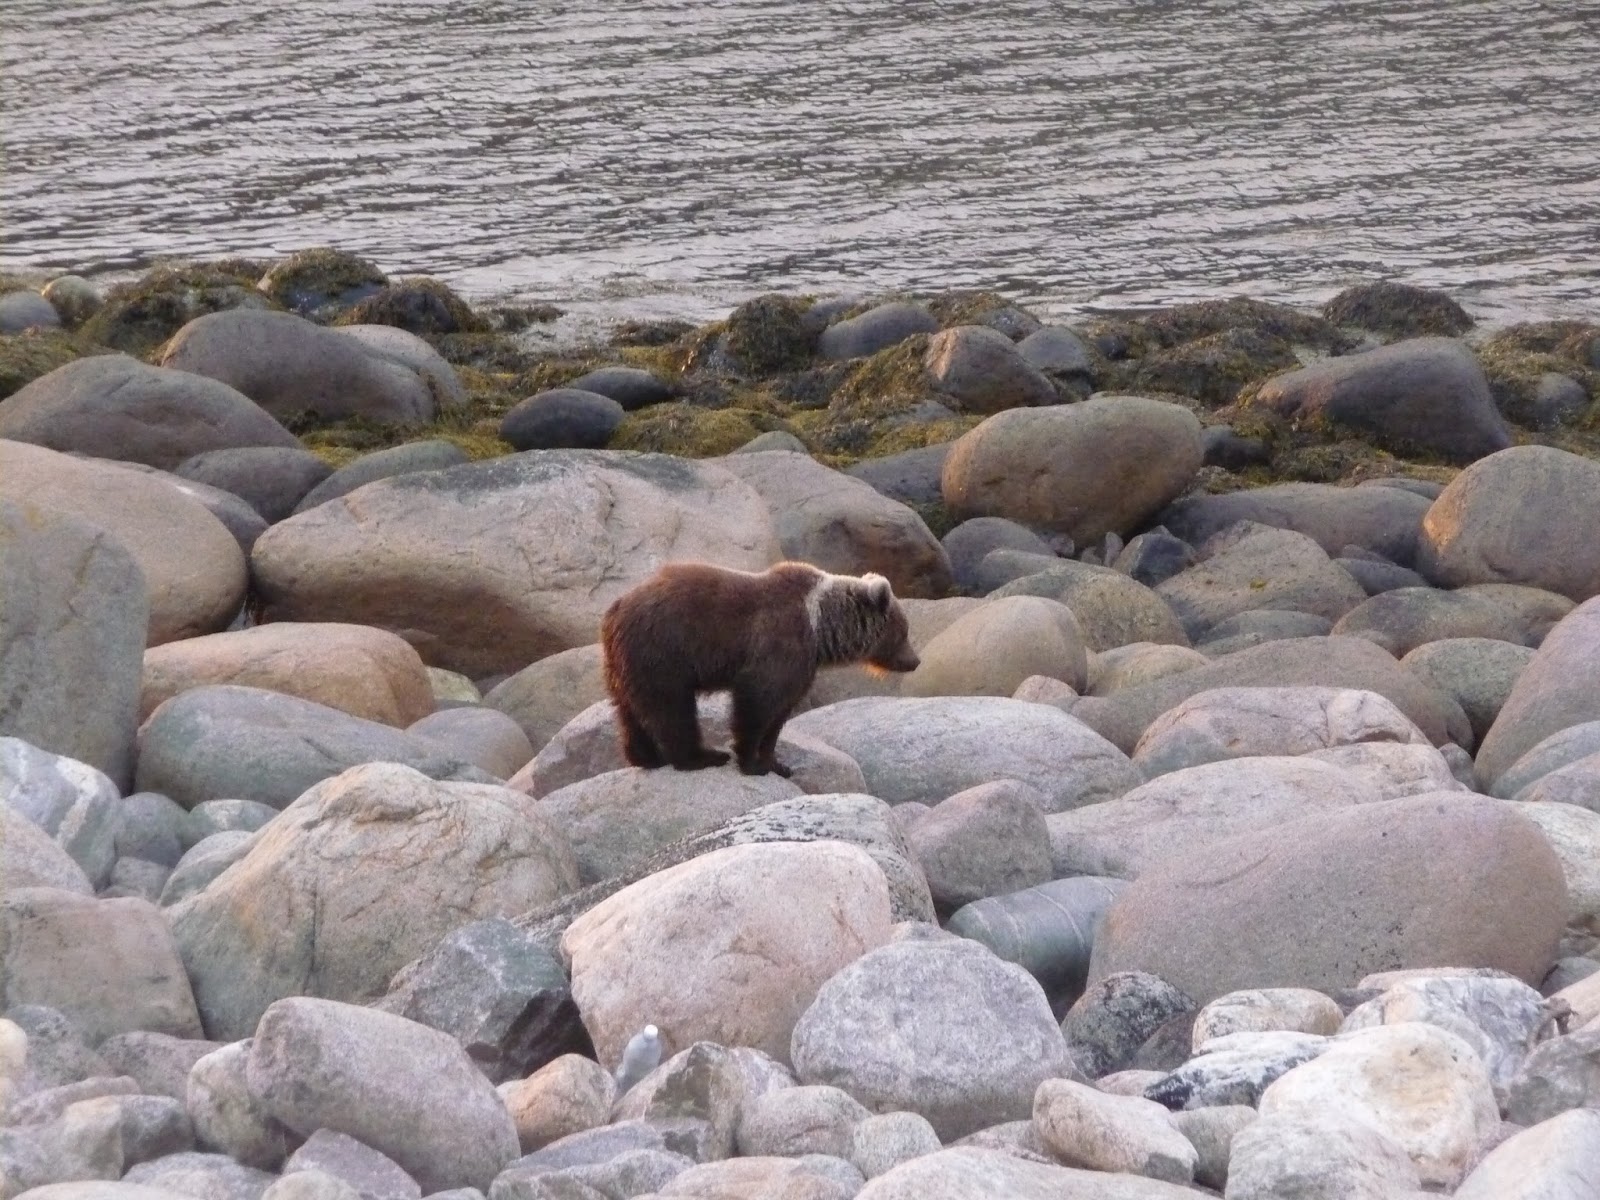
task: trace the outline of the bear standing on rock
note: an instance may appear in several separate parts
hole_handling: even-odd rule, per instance
[[[861,663],[879,671],[910,672],[920,664],[908,641],[908,622],[888,580],[874,573],[859,577],[830,574],[803,562],[782,562],[758,574],[699,564],[670,564],[614,602],[602,617],[601,634],[606,685],[616,709],[625,757],[635,767],[693,770],[727,764],[730,755],[703,746],[695,701],[700,693],[731,690],[733,744],[741,772],[752,775],[792,773],[774,758],[781,727],[809,690],[820,667]]]

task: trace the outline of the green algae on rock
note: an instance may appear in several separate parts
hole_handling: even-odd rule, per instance
[[[1393,340],[1432,335],[1458,336],[1473,328],[1474,321],[1459,304],[1442,291],[1393,281],[1380,281],[1350,287],[1340,292],[1323,306],[1322,315],[1336,325],[1360,329]]]
[[[362,298],[336,316],[331,323],[335,325],[378,324],[394,326],[418,335],[476,333],[488,330],[488,323],[444,283],[429,277],[413,277],[396,281]]]
[[[33,330],[11,335],[0,335],[0,400],[4,400],[35,379],[80,358],[109,353],[108,349],[76,335],[58,330]]]
[[[157,267],[137,280],[111,288],[101,309],[83,323],[80,331],[87,339],[136,356],[146,357],[191,320],[208,314],[238,308],[275,309],[278,304],[255,288],[255,278],[243,272],[244,265],[236,260],[222,263]]]
[[[711,410],[680,402],[654,405],[631,414],[624,419],[609,443],[610,449],[655,452],[690,458],[712,457],[730,453],[762,433],[774,430],[795,431],[785,421],[764,413],[728,408]]]
[[[312,319],[325,320],[335,312],[353,304],[387,285],[389,280],[376,265],[365,258],[329,247],[319,247],[300,251],[272,265],[259,279],[259,289],[282,306]]]

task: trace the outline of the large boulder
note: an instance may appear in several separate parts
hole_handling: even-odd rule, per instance
[[[215,684],[249,686],[305,698],[362,718],[404,728],[433,712],[434,701],[425,668],[414,648],[392,632],[359,625],[282,622],[195,638],[152,648],[145,653],[140,718],[145,719],[164,701],[191,688]]]
[[[513,1120],[495,1090],[452,1037],[388,1013],[306,997],[279,1000],[265,1012],[252,1040],[245,1070],[249,1093],[267,1115],[304,1138],[326,1129],[349,1136],[389,1157],[429,1193],[462,1187],[487,1192],[494,1178],[519,1150]]]
[[[54,510],[105,530],[129,552],[143,573],[149,612],[147,643],[152,645],[224,629],[242,606],[246,584],[245,558],[232,534],[204,507],[160,479],[99,460],[84,460],[20,442],[0,440],[0,500],[10,500],[35,510]]]
[[[345,495],[359,487],[378,480],[421,471],[441,470],[468,462],[469,456],[454,443],[442,438],[407,443],[366,454],[340,467],[310,489],[297,503],[294,512],[299,513]]]
[[[561,954],[570,963],[573,993],[602,1065],[616,1066],[629,1039],[648,1023],[663,1030],[664,1054],[686,1048],[697,1040],[754,1047],[786,1062],[795,1025],[825,980],[890,936],[889,890],[883,872],[861,848],[829,841],[803,844],[776,843],[729,846],[653,874],[606,899],[572,922],[560,941]]]
[[[1079,545],[1095,544],[1111,531],[1126,536],[1188,487],[1202,464],[1201,426],[1193,414],[1176,405],[1135,396],[1102,396],[1080,404],[1006,411],[988,419],[957,441],[945,463],[942,481],[945,503],[958,514],[1000,516],[1066,533]]]
[[[1334,635],[1366,637],[1400,658],[1424,644],[1450,638],[1478,638],[1520,643],[1521,629],[1514,613],[1491,599],[1465,591],[1448,591],[1424,587],[1396,588],[1371,597],[1340,618],[1331,631]]]
[[[331,475],[332,469],[317,455],[301,447],[243,447],[205,451],[183,461],[173,470],[178,477],[232,493],[242,498],[270,525],[290,515],[303,497],[313,488]]]
[[[1059,400],[1051,381],[1021,355],[1009,336],[981,325],[956,325],[930,337],[923,360],[924,371],[933,388],[948,398],[959,411],[984,414],[1025,406],[1053,405]]]
[[[1017,578],[990,593],[990,599],[1002,599],[1009,596],[1038,596],[1058,601],[1070,609],[1077,619],[1086,647],[1097,654],[1133,643],[1185,645],[1189,639],[1170,605],[1150,588],[1118,570],[1070,560],[1057,559],[1044,570]],[[994,552],[983,561],[987,564],[1002,556]]]
[[[611,602],[667,561],[698,560],[740,569],[761,570],[782,557],[765,503],[755,491],[722,467],[658,455],[597,451],[530,452],[375,482],[281,523],[257,540],[251,565],[271,619],[342,620],[396,629],[417,647],[427,662],[476,676],[519,670],[538,658],[597,641],[600,616]]]
[[[1161,513],[1158,520],[1176,536],[1196,547],[1239,520],[1301,533],[1315,540],[1328,556],[1340,556],[1349,545],[1361,546],[1395,563],[1408,564],[1413,560],[1422,521],[1430,506],[1430,499],[1402,488],[1373,486],[1345,487],[1326,484],[1295,482],[1223,493],[1189,496],[1175,502]]]
[[[1119,896],[1108,913],[1093,950],[1089,984],[1118,972],[1138,970],[1160,976],[1202,1004],[1231,991],[1262,987],[1305,987],[1327,992],[1351,986],[1374,971],[1445,964],[1499,968],[1536,985],[1553,961],[1569,910],[1561,863],[1540,830],[1498,801],[1445,792],[1328,811],[1210,845],[1203,857],[1172,857],[1147,870]]]
[[[902,941],[870,951],[825,982],[793,1030],[792,1057],[801,1083],[838,1086],[875,1112],[914,1111],[928,1119],[942,1140],[949,1141],[989,1126],[1030,1116],[1035,1091],[1042,1081],[1075,1073],[1067,1046],[1040,985],[1021,966],[1001,960],[983,946],[962,938]]]
[[[1510,433],[1496,408],[1487,379],[1473,352],[1463,343],[1453,338],[1429,337],[1408,340],[1358,354],[1330,358],[1275,377],[1262,384],[1251,402],[1305,426],[1353,429],[1373,437],[1381,445],[1401,453],[1423,451],[1465,464],[1511,446]]]
[[[431,420],[437,407],[427,382],[412,368],[369,350],[360,342],[292,314],[251,309],[237,309],[204,315],[188,323],[167,342],[158,365],[218,380],[238,390],[274,416],[289,417],[312,413],[327,421],[359,416],[379,422],[418,422]]]
[[[150,619],[142,571],[125,546],[102,528],[24,499],[0,499],[0,714],[0,736],[13,737],[100,769],[122,788],[131,783],[134,734],[137,726],[140,664]]]
[[[94,895],[94,887],[83,870],[60,845],[31,820],[7,804],[0,803],[0,893],[23,888],[49,888],[86,896]]]
[[[486,782],[492,778],[462,757],[429,740],[306,699],[253,687],[206,685],[183,691],[159,707],[140,730],[137,790],[160,792],[188,808],[215,799],[246,799],[282,809],[314,785],[355,765],[376,762],[403,763],[437,780]]]
[[[537,754],[568,723],[591,706],[607,700],[601,648],[597,643],[560,652],[537,661],[504,679],[484,695],[482,703],[516,720]]]
[[[1055,601],[1033,596],[1015,596],[992,601],[957,619],[919,651],[920,665],[901,682],[902,696],[1012,695],[1024,680],[1037,674],[1059,679],[1081,693],[1086,684],[1087,654],[1083,632],[1072,610]]]
[[[210,1036],[224,1040],[248,1037],[268,1005],[282,997],[302,994],[360,1003],[381,996],[396,972],[458,926],[492,915],[512,915],[553,900],[577,886],[576,864],[567,841],[528,797],[494,785],[442,784],[395,763],[359,766],[309,791],[262,831],[246,855],[205,889],[167,910]]]
[[[887,576],[898,596],[937,598],[948,592],[952,582],[950,563],[943,547],[914,510],[877,492],[871,485],[825,467],[804,453],[771,452],[758,455],[736,454],[712,460],[753,488],[767,504],[784,557],[807,562],[833,573],[856,575],[874,572]]]
[[[333,328],[340,335],[354,339],[369,353],[398,363],[417,373],[431,387],[437,404],[440,409],[456,407],[466,402],[466,391],[454,369],[446,359],[426,341],[413,332],[388,324],[342,324]]]
[[[1060,811],[1115,797],[1138,785],[1139,773],[1114,745],[1057,708],[1001,697],[866,697],[814,709],[789,721],[788,729],[812,736],[849,754],[860,765],[870,792],[893,804],[910,800],[933,804],[969,787],[999,779],[1012,778],[1037,788],[1046,798],[1048,811]]]
[[[1481,744],[1521,675],[1535,656],[1535,649],[1506,640],[1477,637],[1451,637],[1426,642],[1407,652],[1401,660],[1402,665],[1460,704],[1471,724],[1475,740]]]
[[[1158,585],[1155,592],[1170,605],[1191,638],[1197,639],[1226,619],[1254,610],[1286,610],[1306,613],[1336,621],[1367,599],[1364,589],[1307,535],[1243,522],[1207,542],[1199,562]]]
[[[1485,583],[1531,584],[1580,602],[1600,593],[1600,540],[1593,537],[1589,516],[1600,507],[1600,463],[1551,447],[1529,445],[1504,450],[1463,470],[1434,502],[1424,519],[1418,553],[1418,570],[1436,585],[1449,587]]]
[[[1437,746],[1450,742],[1469,747],[1473,744],[1470,725],[1459,704],[1406,669],[1381,648],[1366,639],[1339,637],[1279,640],[1234,653],[1212,663],[1127,687],[1106,696],[1085,697],[1074,705],[1072,715],[1130,753],[1146,730],[1157,717],[1198,693],[1218,688],[1265,687],[1305,687],[1346,688],[1375,692],[1390,701]]]
[[[0,803],[29,819],[54,840],[77,863],[97,888],[106,885],[118,854],[117,841],[123,822],[120,791],[106,775],[80,761],[50,753],[20,739],[0,737]]]
[[[130,460],[169,470],[188,457],[204,451],[245,446],[299,447],[298,439],[248,397],[221,382],[188,373],[152,367],[124,354],[78,359],[34,380],[0,403],[0,437],[101,458]]]
[[[1527,752],[1548,737],[1572,726],[1600,719],[1600,689],[1595,686],[1596,671],[1600,671],[1600,596],[1579,606],[1550,632],[1533,658],[1518,677],[1477,754],[1474,766],[1479,783],[1487,790]]]
[[[60,1011],[92,1042],[139,1029],[188,1038],[201,1036],[194,995],[168,928],[159,909],[147,901],[133,898],[102,899],[49,888],[19,888],[0,895],[0,1007],[45,1006]]]
[[[1303,757],[1261,757],[1203,764],[1165,774],[1117,798],[1046,817],[1056,876],[1095,875],[1132,879],[1168,859],[1202,854],[1214,843],[1358,804],[1375,802],[1383,798],[1377,789],[1333,766]]]

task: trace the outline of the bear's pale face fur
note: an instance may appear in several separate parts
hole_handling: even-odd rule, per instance
[[[732,692],[734,749],[745,774],[790,773],[773,756],[780,729],[811,686],[819,667],[861,663],[880,671],[914,671],[919,661],[909,643],[906,617],[887,580],[877,574],[860,577],[832,575],[804,563],[785,562],[757,574],[698,564],[670,564],[613,603],[601,621],[606,683],[616,708],[626,757],[634,766],[690,770],[727,763],[729,755],[702,745],[695,704],[697,694],[726,690]]]

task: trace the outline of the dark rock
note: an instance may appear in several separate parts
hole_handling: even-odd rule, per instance
[[[334,471],[309,491],[299,502],[294,511],[299,513],[346,494],[368,483],[414,472],[440,470],[467,462],[469,457],[454,443],[443,440],[428,440],[408,443],[367,454]]]
[[[118,857],[134,857],[171,867],[176,865],[185,850],[180,831],[187,814],[183,808],[166,796],[151,792],[139,792],[123,798],[118,805],[121,817],[116,834],[115,846]]]
[[[1252,466],[1267,463],[1271,456],[1270,447],[1262,438],[1239,435],[1230,425],[1207,426],[1203,432],[1204,465],[1220,467],[1230,471],[1240,471]]]
[[[215,379],[153,367],[124,354],[102,354],[69,363],[26,384],[0,406],[0,437],[102,458],[134,461],[167,470],[195,454],[241,447],[300,447],[298,439],[244,394]]]
[[[61,316],[53,305],[39,293],[25,290],[10,292],[0,295],[0,334],[13,334],[32,329],[56,329],[62,325]]]
[[[979,586],[978,567],[990,552],[999,549],[1008,549],[1055,557],[1049,545],[1036,533],[1015,521],[1000,517],[976,517],[957,524],[941,541],[950,560],[953,574],[958,585],[971,588]]]
[[[1388,280],[1348,287],[1323,305],[1323,316],[1338,325],[1358,328],[1382,335],[1389,341],[1435,335],[1455,338],[1471,329],[1474,322],[1461,306],[1442,291]]]
[[[387,277],[370,261],[348,253],[328,248],[313,248],[298,252],[272,266],[258,281],[260,290],[287,308],[304,316],[325,318],[379,291],[389,283]]]
[[[647,406],[671,400],[674,394],[672,386],[645,369],[625,366],[604,366],[588,372],[566,383],[563,387],[600,394],[616,401],[625,410],[631,412]]]
[[[1143,1045],[1169,1021],[1187,1015],[1191,1021],[1196,1008],[1193,998],[1157,976],[1136,970],[1105,976],[1089,988],[1069,1010],[1061,1026],[1074,1062],[1092,1080],[1128,1068]]]
[[[553,449],[599,449],[605,446],[626,415],[623,406],[608,396],[563,386],[545,391],[521,400],[502,418],[499,429],[501,438],[518,451]]]
[[[1369,596],[1373,596],[1402,588],[1427,587],[1427,581],[1415,571],[1381,559],[1341,557],[1333,560],[1352,575]]]
[[[863,480],[887,497],[908,505],[928,505],[942,502],[941,477],[943,466],[953,443],[946,442],[879,458],[860,461],[845,469],[844,473]]]
[[[1227,1035],[1222,1045],[1168,1068],[1170,1074],[1145,1088],[1142,1095],[1174,1111],[1230,1105],[1257,1106],[1267,1086],[1297,1066],[1318,1056],[1330,1042],[1322,1036],[1286,1031]]]
[[[571,995],[569,982],[559,963],[526,934],[503,918],[492,918],[464,926],[448,936],[435,949],[402,970],[377,1006],[454,1036],[493,1082],[524,1078],[563,1054],[574,1053],[592,1057],[594,1050]]]
[[[1435,453],[1456,462],[1468,463],[1511,446],[1511,437],[1494,404],[1487,378],[1470,348],[1450,338],[1420,338],[1362,353],[1330,359],[1275,377],[1262,385],[1250,402],[1301,424],[1323,423],[1364,432],[1389,449],[1404,453],[1420,450]]]
[[[296,447],[256,447],[214,450],[195,455],[185,460],[174,469],[174,474],[241,496],[271,525],[291,515],[306,494],[332,474],[332,469],[312,452]]]
[[[943,330],[929,340],[923,366],[934,388],[950,398],[954,408],[965,413],[990,414],[1017,407],[1057,405],[1059,398],[1048,378],[1026,361],[1006,335],[984,326],[964,325]]]
[[[1028,363],[1049,376],[1091,375],[1093,369],[1093,361],[1088,347],[1080,336],[1067,327],[1047,325],[1030,334],[1017,343],[1017,350]]]
[[[1189,544],[1161,527],[1141,534],[1130,540],[1112,564],[1115,569],[1129,576],[1138,582],[1152,588],[1191,566],[1194,561],[1194,550]]]
[[[874,307],[856,316],[831,325],[822,332],[818,345],[819,354],[826,359],[838,361],[869,356],[895,345],[916,334],[936,332],[940,327],[937,319],[922,305],[908,302],[891,302]]]

